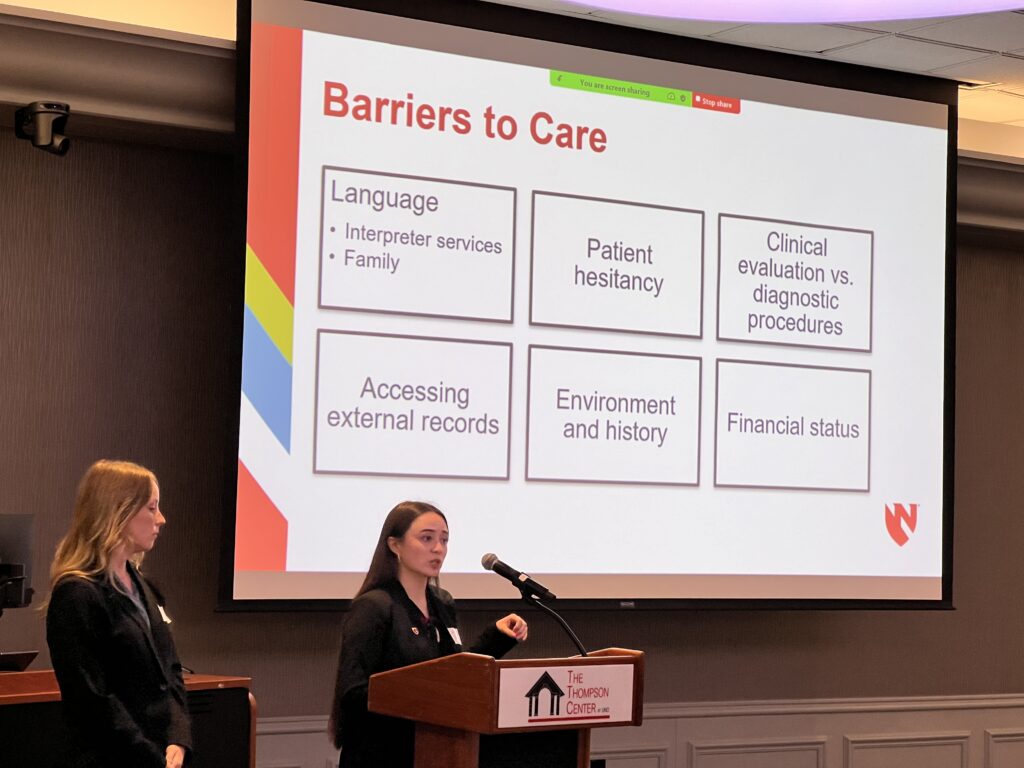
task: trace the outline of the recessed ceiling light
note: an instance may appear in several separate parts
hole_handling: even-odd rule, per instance
[[[1021,7],[1021,0],[998,2],[991,0],[835,0],[828,2],[815,0],[568,0],[573,4],[591,8],[643,15],[706,21],[789,23],[840,23],[957,16],[1017,9]]]

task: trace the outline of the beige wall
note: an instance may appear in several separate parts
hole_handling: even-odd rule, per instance
[[[0,4],[0,11],[52,14],[90,19],[114,25],[129,25],[227,40],[235,40],[235,24],[236,0],[50,0],[49,0],[20,0],[5,6]]]

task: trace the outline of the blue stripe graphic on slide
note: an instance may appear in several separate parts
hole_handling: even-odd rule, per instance
[[[292,382],[292,369],[248,306],[245,306],[243,346],[242,391],[284,448],[290,453],[290,437]]]

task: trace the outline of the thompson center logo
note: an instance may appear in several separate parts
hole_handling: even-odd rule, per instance
[[[609,701],[610,691],[607,685],[586,685],[583,672],[570,669],[564,669],[563,689],[547,671],[543,672],[525,694],[528,710],[528,722],[537,723],[567,721],[611,719]],[[548,705],[542,708],[542,699]]]

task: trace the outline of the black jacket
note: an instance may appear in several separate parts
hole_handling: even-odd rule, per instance
[[[191,734],[181,669],[170,631],[158,606],[162,604],[151,586],[129,565],[141,587],[149,621],[149,628],[131,599],[105,581],[70,577],[60,582],[52,593],[46,619],[47,639],[53,666],[61,692],[64,716],[72,736],[64,751],[66,765],[112,768],[164,768],[166,746],[176,743],[191,751]]]
[[[368,681],[372,674],[460,652],[464,650],[499,657],[516,645],[516,640],[509,637],[492,625],[471,645],[463,647],[458,639],[458,628],[454,602],[449,592],[431,586],[427,589],[431,622],[424,622],[420,611],[410,599],[401,585],[396,583],[387,587],[369,591],[352,602],[344,625],[335,696],[335,710],[342,748],[338,768],[412,768],[414,752],[414,724],[410,721],[380,715],[367,711]]]

